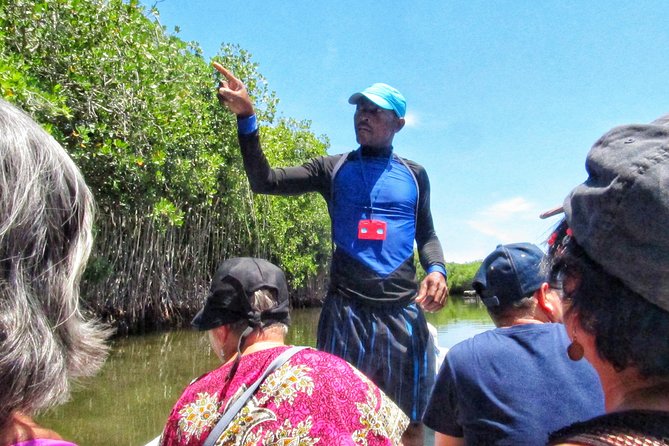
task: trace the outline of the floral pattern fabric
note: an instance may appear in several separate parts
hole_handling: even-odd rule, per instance
[[[66,441],[62,440],[48,439],[34,439],[30,440],[22,441],[9,446],[77,446],[76,444]]]
[[[330,354],[305,348],[267,377],[217,441],[215,446],[262,445],[285,444],[304,446],[319,445],[398,445],[401,436],[409,421],[405,414],[380,390],[360,372],[343,360]],[[288,347],[284,346],[253,353],[242,357],[238,370],[228,383],[227,375],[232,364],[227,364],[199,378],[187,387],[171,412],[161,440],[161,446],[201,446],[222,414],[245,390],[259,378],[270,363]]]

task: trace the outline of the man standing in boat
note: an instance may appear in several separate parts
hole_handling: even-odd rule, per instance
[[[367,375],[402,408],[412,421],[403,438],[404,445],[419,445],[423,443],[423,430],[420,422],[435,376],[435,348],[422,311],[439,311],[446,303],[448,294],[445,265],[441,246],[434,230],[429,202],[430,188],[427,173],[421,165],[394,155],[392,143],[395,134],[403,128],[405,121],[406,101],[399,91],[386,84],[375,84],[349,97],[349,103],[356,105],[354,121],[358,149],[346,154],[314,158],[301,166],[273,169],[262,151],[254,109],[244,84],[220,64],[214,63],[215,68],[225,77],[217,91],[219,101],[237,115],[239,141],[245,169],[252,189],[256,193],[283,195],[317,192],[326,200],[332,222],[334,249],[330,275],[330,284],[321,314],[318,330],[318,348],[344,358]],[[414,239],[421,263],[427,274],[419,287],[415,280]]]

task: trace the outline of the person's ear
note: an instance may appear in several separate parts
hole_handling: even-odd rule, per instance
[[[405,122],[405,118],[398,118],[396,122],[396,128],[395,133],[399,132],[405,125],[406,121]]]
[[[548,283],[544,282],[535,293],[535,295],[539,307],[550,322],[560,322],[561,316],[560,308],[558,307],[559,303],[555,301],[553,293],[551,291]]]
[[[224,344],[229,335],[230,331],[226,325],[222,325],[211,330],[213,335],[221,345],[225,345]]]

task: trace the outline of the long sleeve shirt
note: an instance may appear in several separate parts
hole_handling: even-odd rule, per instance
[[[335,246],[330,277],[330,290],[354,298],[375,302],[410,302],[417,292],[413,250],[415,240],[422,266],[429,273],[437,270],[446,276],[442,249],[434,229],[430,208],[430,186],[426,170],[417,163],[400,158],[393,153],[392,147],[381,149],[362,147],[347,154],[316,157],[300,166],[276,168],[270,166],[261,148],[255,117],[239,120],[239,139],[244,165],[252,190],[257,193],[287,195],[317,192],[326,200],[332,224],[332,238]],[[361,220],[383,221],[387,226],[385,240],[368,240],[358,238],[358,226]]]

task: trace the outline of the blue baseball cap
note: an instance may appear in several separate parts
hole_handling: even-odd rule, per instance
[[[486,307],[506,306],[527,296],[539,289],[546,280],[546,275],[542,269],[543,251],[535,245],[528,243],[515,243],[517,244],[498,245],[496,249],[484,259],[481,266],[475,276],[472,285]]]
[[[351,95],[348,101],[351,104],[358,104],[361,98],[366,98],[381,108],[388,110],[393,110],[398,117],[403,118],[406,112],[406,100],[404,97],[398,90],[391,86],[384,83],[376,83],[360,91]]]

